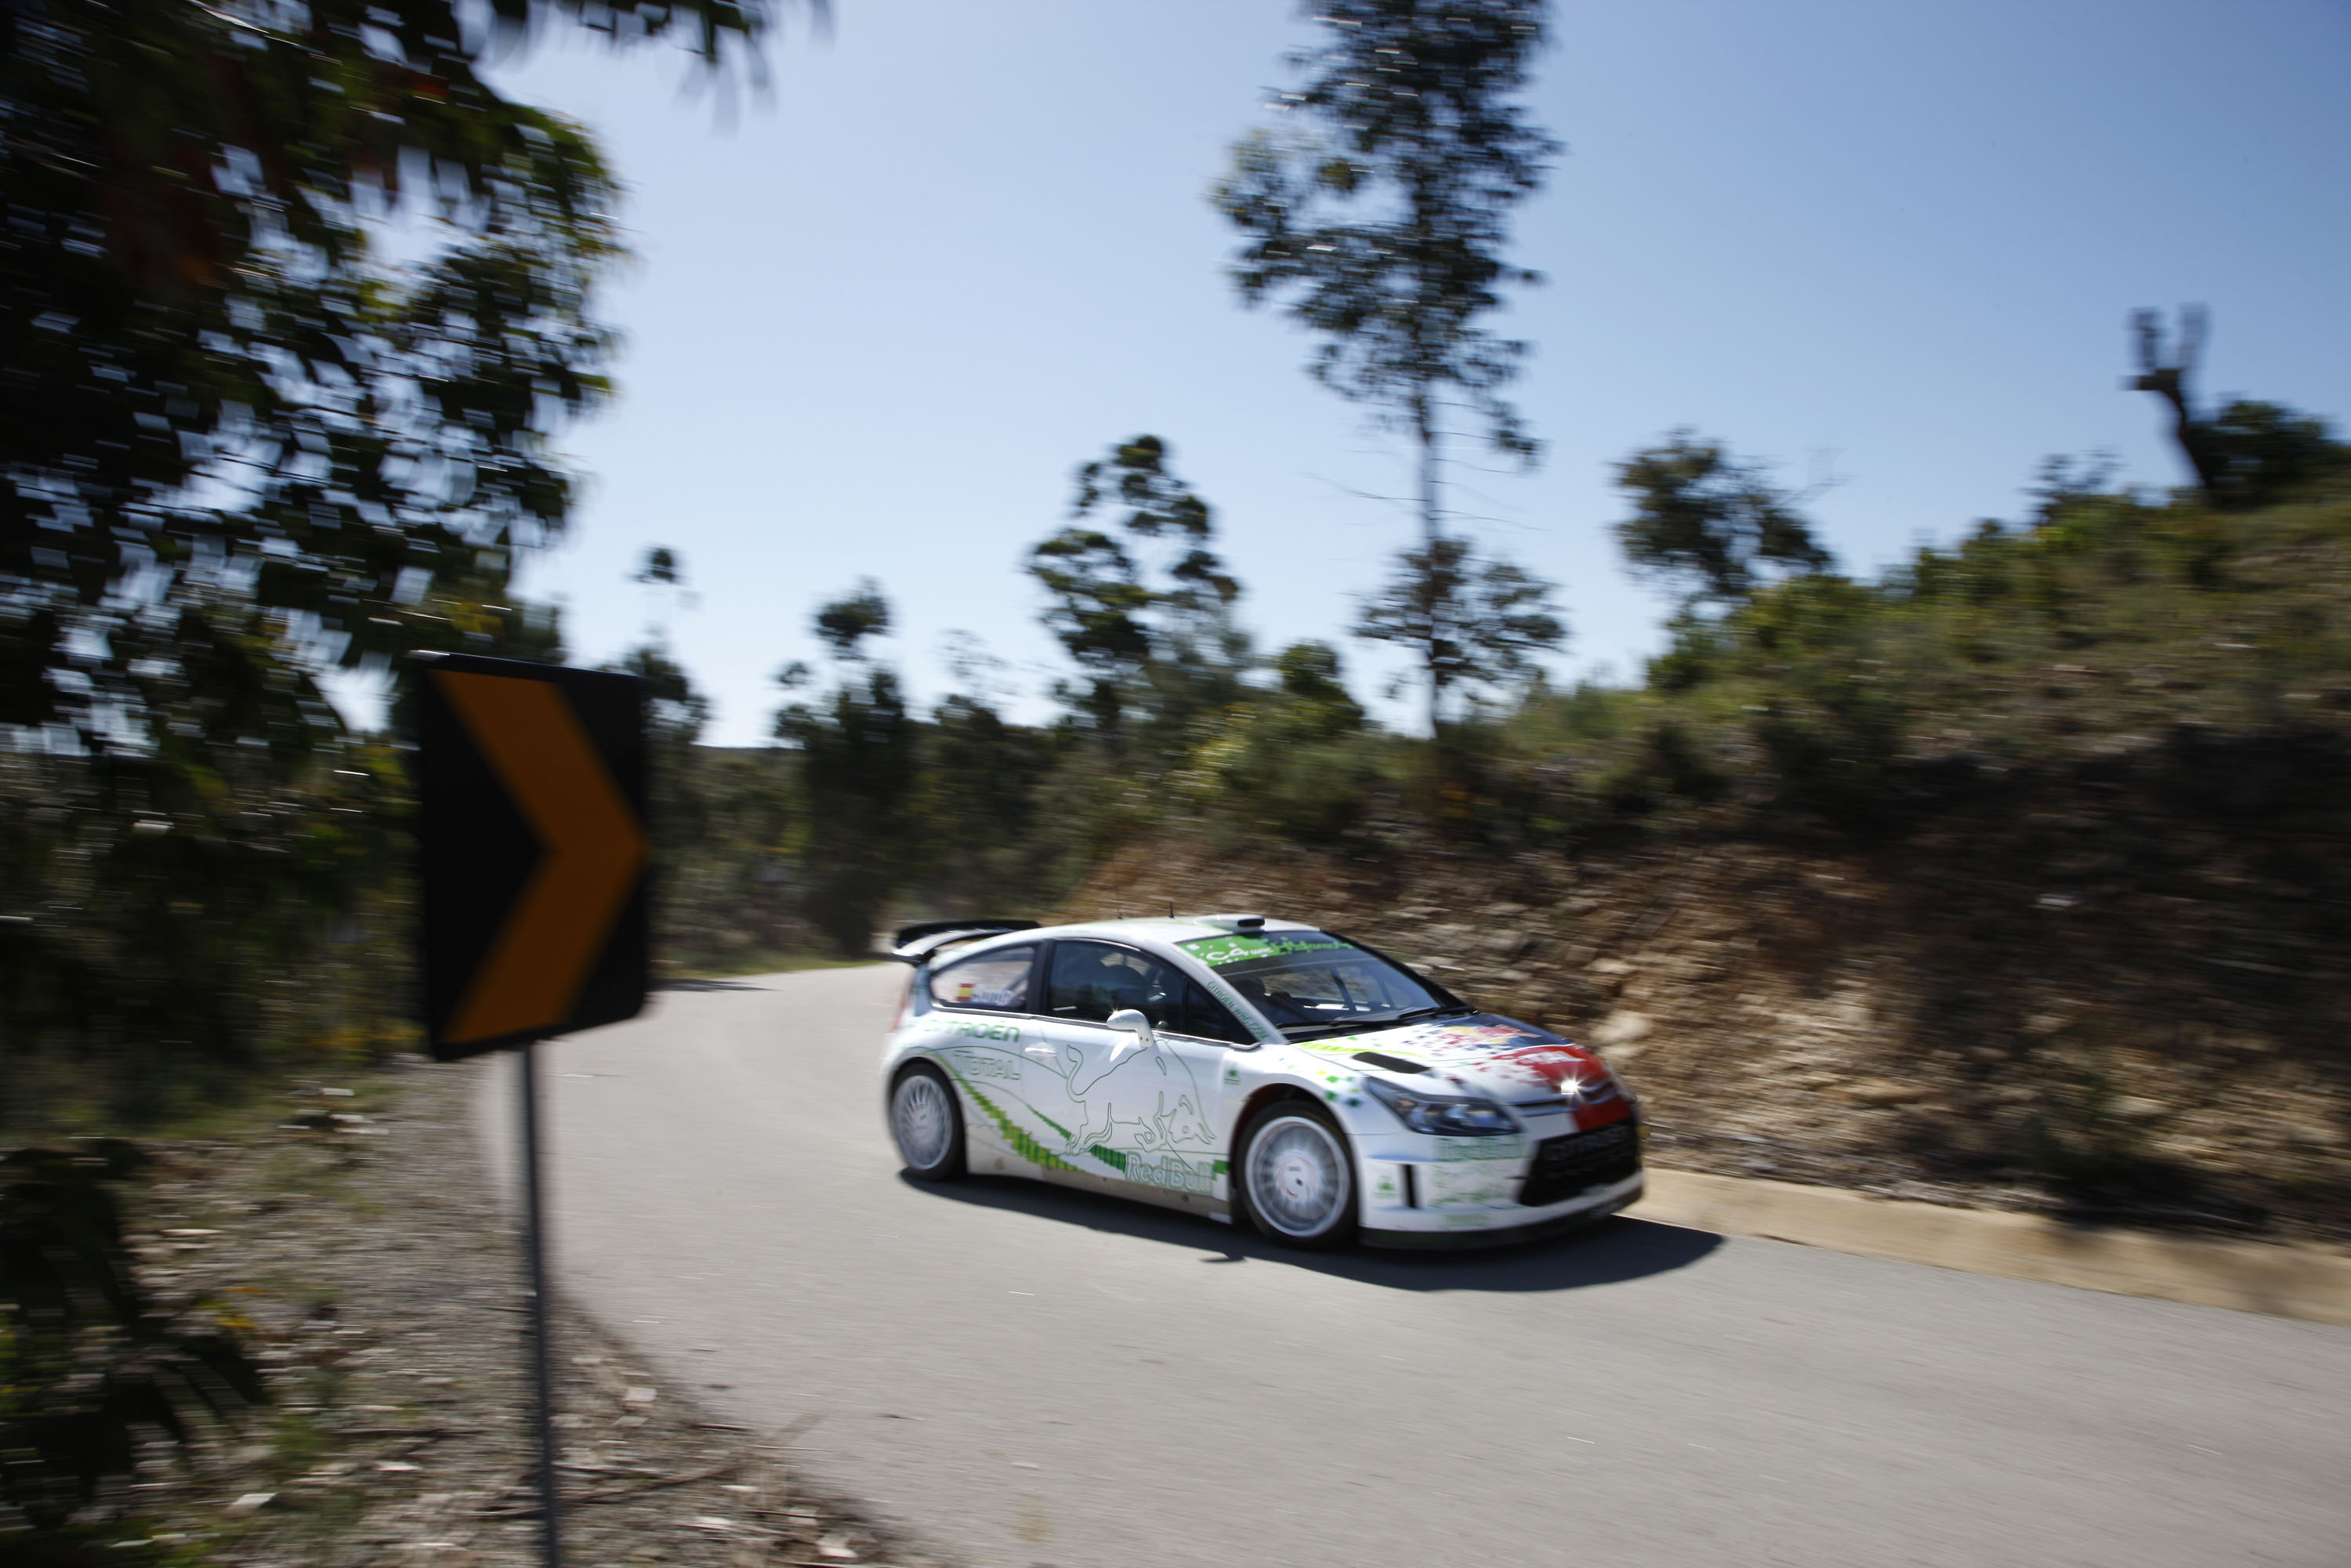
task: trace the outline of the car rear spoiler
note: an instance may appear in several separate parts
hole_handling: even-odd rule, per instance
[[[913,965],[920,965],[946,946],[990,936],[1038,928],[1037,921],[1015,919],[953,919],[916,923],[899,928],[894,934],[893,949],[887,956]]]

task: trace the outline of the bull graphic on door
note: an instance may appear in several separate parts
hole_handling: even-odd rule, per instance
[[[1081,1125],[1069,1141],[1071,1148],[1113,1147],[1160,1153],[1188,1145],[1213,1150],[1216,1139],[1188,1062],[1173,1051],[1155,1044],[1121,1053],[1112,1051],[1085,1061],[1074,1048],[1062,1048],[1071,1099],[1081,1114]]]

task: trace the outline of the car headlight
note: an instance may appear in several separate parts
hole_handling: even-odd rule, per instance
[[[1473,1136],[1508,1134],[1521,1131],[1519,1124],[1501,1105],[1484,1098],[1426,1094],[1367,1076],[1362,1085],[1395,1113],[1408,1130],[1423,1134]]]

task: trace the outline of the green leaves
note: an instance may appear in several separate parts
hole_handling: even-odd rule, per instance
[[[777,0],[568,0],[469,10],[444,0],[316,0],[298,7],[183,0],[57,0],[0,9],[0,862],[12,922],[0,931],[0,1093],[17,1094],[44,1051],[150,1112],[193,1076],[258,1059],[299,1014],[291,998],[391,997],[399,967],[324,963],[332,917],[391,897],[399,875],[382,843],[398,793],[352,785],[368,763],[319,687],[329,669],[381,670],[419,649],[554,653],[554,624],[511,596],[517,556],[563,529],[574,493],[551,436],[605,396],[610,339],[589,315],[591,290],[618,253],[615,183],[580,127],[503,95],[483,71],[549,25],[588,25],[623,43],[684,37],[711,70],[747,64]],[[395,262],[377,248],[381,223],[398,217],[430,248]]]
[[[1123,511],[1115,525],[1128,538],[1148,545],[1165,539],[1175,547],[1139,556],[1111,532],[1073,524],[1040,542],[1030,551],[1028,570],[1050,596],[1044,622],[1092,680],[1082,706],[1098,732],[1115,734],[1154,663],[1173,667],[1212,662],[1231,632],[1225,615],[1241,589],[1207,543],[1214,535],[1212,508],[1171,471],[1167,446],[1159,437],[1144,434],[1113,446],[1109,456],[1084,464],[1077,472],[1072,517],[1081,519],[1105,509]]]
[[[814,619],[814,630],[839,660],[856,662],[862,658],[861,648],[865,637],[887,634],[891,622],[890,610],[874,579],[863,579],[855,592],[820,607]]]
[[[1444,538],[1398,554],[1396,573],[1384,590],[1364,603],[1355,633],[1367,639],[1405,645],[1420,652],[1437,696],[1458,688],[1520,684],[1534,672],[1534,656],[1561,645],[1568,632],[1551,603],[1552,585],[1507,559],[1480,557],[1472,544],[1458,538]]]
[[[153,1427],[175,1443],[186,1444],[198,1420],[229,1420],[266,1397],[259,1373],[233,1331],[162,1311],[148,1301],[137,1282],[110,1184],[131,1178],[150,1163],[135,1145],[94,1139],[70,1150],[19,1149],[0,1158],[0,1496],[40,1530],[55,1530],[95,1497],[100,1480],[134,1472],[138,1428]]]
[[[1746,600],[1773,569],[1782,573],[1820,572],[1833,566],[1832,556],[1813,539],[1808,524],[1795,509],[1795,498],[1772,486],[1763,466],[1731,456],[1720,444],[1680,429],[1658,445],[1637,452],[1616,465],[1617,487],[1634,499],[1635,513],[1614,525],[1617,537],[1635,570],[1677,583],[1688,607],[1708,602],[1722,608]]]
[[[1281,298],[1293,319],[1324,338],[1309,370],[1343,397],[1381,406],[1399,426],[1426,438],[1440,416],[1437,400],[1447,387],[1462,395],[1496,448],[1531,459],[1535,449],[1497,390],[1515,378],[1526,345],[1493,337],[1476,323],[1502,302],[1501,287],[1540,278],[1502,260],[1508,208],[1537,189],[1556,145],[1510,100],[1543,40],[1542,5],[1523,0],[1345,0],[1319,8],[1327,42],[1293,60],[1305,76],[1276,106],[1311,127],[1285,136],[1259,131],[1240,139],[1211,201],[1246,237],[1230,274],[1247,303]]]
[[[770,7],[728,4],[503,5],[490,29],[440,0],[314,4],[298,11],[133,0],[9,10],[0,23],[0,183],[15,243],[0,253],[0,723],[69,726],[82,748],[152,746],[174,719],[132,666],[172,662],[186,616],[225,616],[295,667],[374,665],[419,648],[495,647],[509,631],[511,560],[563,526],[572,493],[546,438],[603,396],[608,337],[586,318],[589,290],[616,253],[612,181],[584,131],[496,91],[477,68],[559,15],[636,41],[685,26],[714,68],[766,27]],[[373,222],[400,214],[433,219],[439,248],[408,266],[376,259]]]

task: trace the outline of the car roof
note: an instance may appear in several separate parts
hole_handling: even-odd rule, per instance
[[[1188,941],[1236,935],[1240,920],[1261,920],[1262,925],[1249,929],[1270,931],[1313,931],[1321,928],[1305,923],[1248,915],[1212,915],[1189,916],[1116,918],[1008,932],[943,952],[933,961],[943,963],[1001,946],[1014,946],[1041,939],[1093,938],[1125,942],[1139,946],[1169,948]]]

